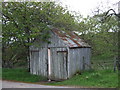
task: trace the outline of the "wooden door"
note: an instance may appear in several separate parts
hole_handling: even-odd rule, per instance
[[[55,80],[61,80],[59,79],[63,80],[61,79],[67,79],[67,49],[65,48],[50,48],[50,56],[51,54],[50,61],[51,66],[50,64],[51,68],[51,72],[50,79]]]
[[[31,51],[30,60],[30,65],[31,73],[34,74],[35,74],[47,77],[48,75],[47,76],[48,73],[48,69],[47,71],[48,67],[47,69],[48,62],[48,58],[47,53],[48,55],[47,48],[41,48],[38,50],[33,50]]]

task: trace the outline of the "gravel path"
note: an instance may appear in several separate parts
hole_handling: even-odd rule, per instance
[[[53,86],[43,85],[37,84],[25,83],[19,82],[7,81],[3,80],[5,81],[2,81],[2,88],[69,88],[71,87],[59,86]]]

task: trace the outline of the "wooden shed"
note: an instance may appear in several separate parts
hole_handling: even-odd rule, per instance
[[[81,70],[84,70],[89,69],[90,65],[91,47],[85,42],[77,35],[73,32],[67,32],[59,30],[54,28],[50,31],[49,32],[51,36],[51,38],[49,38],[49,41],[52,43],[47,43],[43,41],[37,41],[37,47],[36,45],[32,45],[30,48],[30,72],[33,74],[41,75],[47,77],[52,80],[61,80],[68,79],[74,75],[75,74],[79,72],[81,72]]]

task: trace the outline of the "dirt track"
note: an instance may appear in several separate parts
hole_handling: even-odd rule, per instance
[[[38,84],[26,83],[19,82],[7,81],[3,80],[5,81],[2,81],[2,88],[68,88],[70,87],[58,86],[54,86],[42,85]]]

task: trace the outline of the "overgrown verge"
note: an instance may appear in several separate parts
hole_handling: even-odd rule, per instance
[[[109,88],[113,88],[118,87],[118,72],[115,73],[111,70],[102,70],[96,71],[98,70],[94,71],[95,70],[91,71],[86,71],[81,74],[82,75],[77,75],[68,80],[60,82],[49,83],[49,85],[63,85],[72,86],[76,86],[91,87],[98,87]]]
[[[48,80],[46,78],[41,76],[36,75],[32,75],[26,70],[28,69],[20,69],[22,68],[15,69],[11,69],[3,68],[2,71],[2,79],[5,80],[13,80],[17,81],[30,82],[38,82]]]

